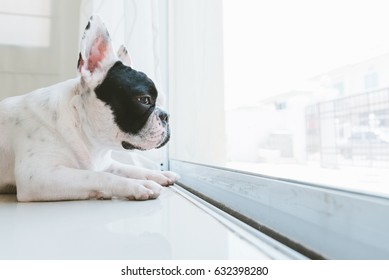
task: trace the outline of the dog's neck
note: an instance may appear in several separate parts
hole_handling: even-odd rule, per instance
[[[71,104],[75,113],[75,125],[80,133],[79,138],[80,136],[85,144],[84,150],[87,150],[91,158],[91,162],[104,162],[97,159],[99,158],[109,156],[111,152],[111,149],[117,148],[117,144],[115,144],[115,140],[117,127],[112,117],[111,109],[103,102],[97,98],[94,91],[84,85],[81,78],[80,82],[76,84]]]

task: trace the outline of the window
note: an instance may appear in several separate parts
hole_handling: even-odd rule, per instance
[[[353,2],[351,10],[348,1],[282,1],[263,2],[250,0],[238,1],[226,1],[195,2],[191,1],[175,5],[182,15],[175,15],[176,22],[170,26],[173,34],[170,91],[178,93],[172,97],[171,111],[181,123],[175,123],[170,155],[177,159],[315,183],[388,194],[387,173],[389,158],[375,155],[373,150],[385,152],[384,144],[366,139],[365,147],[370,147],[365,154],[344,154],[344,148],[352,145],[353,134],[362,132],[389,136],[389,127],[385,121],[389,116],[389,89],[378,89],[378,68],[383,72],[389,70],[389,39],[384,35],[389,24],[389,18],[384,16],[380,2],[373,4],[369,1]],[[348,93],[344,96],[344,82],[324,83],[317,78],[321,76],[334,77],[341,76],[348,80]],[[371,70],[371,60],[380,61],[380,65],[375,71]],[[383,83],[389,85],[389,75],[382,75]],[[370,19],[361,23],[360,15]],[[243,159],[239,154],[251,154]],[[375,178],[367,181],[366,177]]]
[[[333,85],[333,86],[337,91],[337,95],[339,96],[343,96],[345,94],[344,83],[345,82],[338,82]]]
[[[285,110],[287,107],[287,103],[285,102],[275,102],[275,106],[276,110]]]
[[[13,45],[27,47],[50,47],[51,5],[51,0],[40,0],[36,1],[20,0],[0,0],[0,25],[4,27],[0,29],[0,44],[7,45]]]
[[[366,74],[364,77],[364,81],[365,89],[368,90],[374,89],[378,87],[379,84],[378,73],[374,72],[373,72]]]
[[[305,253],[314,257],[345,258],[389,258],[389,245],[387,234],[389,228],[381,222],[387,218],[389,189],[388,185],[389,149],[387,120],[389,116],[389,88],[377,88],[379,72],[389,70],[389,40],[386,35],[389,19],[385,14],[384,4],[378,1],[281,1],[179,0],[171,2],[171,16],[169,24],[170,74],[170,108],[173,134],[170,146],[171,167],[183,176],[181,183],[195,192],[262,229],[266,228],[270,235],[291,243],[293,248],[304,247]],[[323,83],[318,77],[343,77],[347,84],[347,95],[343,84]],[[364,77],[372,62],[380,60],[380,65],[376,72]],[[389,85],[389,79],[379,84]]]
[[[76,72],[75,63],[77,59],[79,40],[78,34],[79,30],[80,5],[77,1],[25,0],[0,0],[0,23],[2,27],[0,31],[0,82],[2,86],[0,93],[0,100],[9,96],[24,94],[38,88],[44,87],[75,76]]]

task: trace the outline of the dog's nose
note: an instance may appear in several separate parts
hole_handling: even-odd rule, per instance
[[[159,113],[159,117],[162,122],[167,123],[168,123],[169,118],[169,114],[163,111],[160,111]]]

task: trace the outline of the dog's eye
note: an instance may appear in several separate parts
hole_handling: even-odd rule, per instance
[[[137,100],[141,103],[145,105],[150,105],[151,103],[151,98],[149,96],[145,96],[143,97],[138,97]]]

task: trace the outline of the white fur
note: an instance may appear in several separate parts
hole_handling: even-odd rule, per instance
[[[101,20],[94,16],[90,24],[90,29],[86,30],[81,45],[81,55],[83,62],[80,66],[81,77],[63,82],[22,96],[7,98],[0,103],[0,194],[17,188],[17,197],[19,201],[42,201],[121,197],[141,200],[159,197],[162,187],[173,183],[178,179],[178,175],[172,172],[153,171],[116,162],[111,157],[111,149],[121,149],[121,142],[125,141],[145,149],[155,148],[163,139],[164,130],[158,119],[157,112],[151,115],[145,127],[136,136],[123,133],[116,125],[110,108],[97,98],[92,90],[104,77],[107,71],[118,59],[113,52],[109,37]],[[108,47],[98,49],[94,44],[100,40],[107,40]],[[103,57],[101,61],[92,61],[96,67],[89,67],[90,56]],[[101,49],[108,53],[101,54]]]

